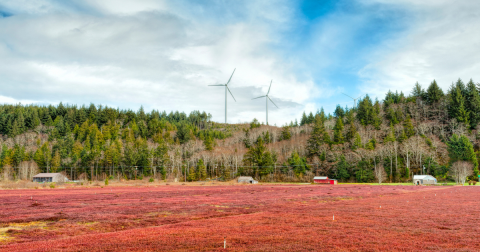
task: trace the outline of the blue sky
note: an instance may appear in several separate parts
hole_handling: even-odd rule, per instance
[[[458,78],[480,80],[478,51],[480,18],[476,13],[480,4],[474,1],[425,0],[420,2],[411,0],[317,1],[228,1],[224,0],[210,1],[177,0],[173,1],[135,0],[69,0],[2,0],[0,4],[0,81],[0,103],[19,103],[57,104],[61,101],[72,104],[102,104],[115,107],[137,109],[142,105],[147,109],[190,111],[199,110],[211,112],[214,121],[224,121],[224,88],[207,86],[226,82],[234,68],[237,70],[229,86],[237,101],[228,96],[228,121],[232,123],[252,121],[253,117],[265,122],[265,101],[250,99],[267,93],[269,82],[274,79],[270,96],[280,109],[269,106],[269,123],[281,125],[301,116],[304,111],[315,111],[323,106],[327,112],[332,112],[337,104],[351,107],[354,102],[341,93],[356,97],[367,94],[381,100],[389,89],[409,93],[416,81],[426,87],[434,78],[444,90]]]

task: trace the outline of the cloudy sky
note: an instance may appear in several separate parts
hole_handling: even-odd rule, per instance
[[[480,1],[462,0],[416,0],[314,1],[206,0],[157,0],[0,0],[0,103],[73,104],[98,104],[137,110],[142,104],[146,110],[186,111],[199,110],[211,113],[215,121],[224,122],[225,89],[209,85],[226,83],[235,67],[235,73],[229,86],[237,102],[228,96],[228,123],[251,121],[254,117],[265,122],[265,99],[251,99],[265,94],[273,79],[270,96],[279,108],[269,104],[269,123],[280,125],[300,117],[303,111],[315,111],[321,107],[332,113],[336,105],[352,106],[354,102],[341,93],[356,97],[367,94],[381,100],[389,89],[409,93],[416,81],[426,87],[434,78],[445,91],[457,79],[480,81],[479,49],[480,45]]]

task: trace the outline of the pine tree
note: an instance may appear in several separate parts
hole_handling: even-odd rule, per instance
[[[356,128],[353,121],[351,121],[349,125],[348,131],[347,131],[346,135],[346,139],[345,139],[347,142],[351,140],[356,136],[357,132]]]
[[[353,145],[352,144],[352,149],[355,150],[362,147],[361,138],[360,134],[357,132],[355,135],[355,139]]]
[[[56,151],[56,152],[52,160],[51,161],[51,165],[50,172],[52,173],[56,173],[60,167],[61,163],[61,158],[59,152],[60,151]]]
[[[291,137],[290,127],[288,126],[284,126],[282,129],[281,135],[281,139],[284,140],[289,140]]]
[[[307,124],[310,124],[314,122],[314,117],[312,112],[310,112],[308,117],[307,120]]]
[[[209,151],[212,151],[214,148],[213,140],[212,140],[211,136],[207,134],[206,138],[205,136],[204,146],[205,144],[205,149]]]
[[[427,101],[428,104],[431,105],[439,101],[443,98],[444,94],[442,90],[438,85],[434,79],[433,81],[428,88],[426,93]]]
[[[420,84],[417,81],[413,88],[412,92],[412,96],[419,98],[424,98],[425,94],[425,92],[422,88]]]
[[[206,166],[204,164],[203,159],[200,159],[197,164],[197,178],[202,181],[206,179],[207,175]]]
[[[402,142],[407,139],[407,136],[404,129],[402,129],[401,133],[398,139],[399,142]]]
[[[342,181],[346,181],[349,177],[350,179],[350,175],[348,171],[349,167],[348,163],[347,163],[344,155],[341,155],[340,160],[337,164],[337,168],[338,178]]]
[[[404,130],[407,138],[409,138],[415,134],[415,131],[409,114],[407,114],[407,117],[405,121],[404,122]]]
[[[457,161],[467,161],[473,163],[474,167],[474,175],[476,178],[479,174],[478,165],[478,161],[472,144],[468,138],[464,135],[460,136],[460,137],[454,133],[447,144],[447,148],[449,155],[451,164]]]
[[[343,130],[344,128],[343,123],[341,118],[338,118],[334,127],[334,141],[336,144],[340,144],[344,142]]]
[[[472,128],[475,128],[480,122],[480,95],[478,90],[473,82],[473,80],[470,80],[467,85],[466,90],[467,95],[466,96],[466,102],[465,106],[469,114],[469,121]]]
[[[187,180],[191,182],[194,181],[196,181],[197,175],[193,166],[191,166],[189,170],[189,174],[188,175]]]
[[[343,118],[345,116],[345,112],[343,108],[339,105],[338,104],[334,112],[334,116],[338,118]]]
[[[397,141],[396,140],[394,127],[392,123],[390,125],[390,131],[389,133],[384,140],[384,143],[393,142]]]
[[[301,121],[300,122],[300,126],[302,126],[306,124],[307,124],[308,120],[307,116],[306,115],[305,110],[302,115]]]
[[[313,129],[308,140],[307,141],[307,152],[309,157],[319,156],[321,154],[320,152],[320,148],[325,142],[324,134],[326,133],[323,121],[320,117],[316,117],[315,123],[313,127]]]
[[[456,84],[451,86],[449,92],[449,101],[448,110],[449,114],[452,118],[456,118],[458,122],[463,122],[468,128],[469,126],[469,115],[470,113],[466,110],[465,105],[465,97],[464,95],[466,92],[465,86],[461,80],[459,79]]]

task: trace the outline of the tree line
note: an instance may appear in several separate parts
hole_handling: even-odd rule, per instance
[[[142,106],[138,111],[116,109],[103,106],[76,106],[60,104],[56,106],[22,105],[0,105],[0,132],[3,136],[0,157],[0,170],[3,178],[18,179],[34,173],[23,170],[34,169],[43,172],[64,172],[73,179],[95,179],[99,177],[113,176],[131,179],[152,176],[161,179],[175,178],[182,181],[192,181],[213,178],[229,179],[241,175],[250,175],[262,181],[310,181],[314,175],[324,175],[344,181],[359,182],[388,181],[397,182],[410,181],[413,174],[431,174],[441,180],[458,180],[459,173],[456,167],[466,167],[469,180],[478,175],[480,96],[479,85],[470,80],[466,85],[459,79],[444,93],[434,79],[425,91],[417,82],[409,95],[389,91],[382,100],[373,100],[367,95],[359,101],[357,106],[352,108],[337,106],[333,114],[326,114],[323,108],[315,112],[303,113],[299,124],[296,120],[280,128],[260,124],[256,119],[248,124],[220,124],[211,121],[211,115],[205,112],[193,111],[188,115],[181,112],[161,112],[154,110],[146,114]],[[453,165],[461,161],[468,165]]]

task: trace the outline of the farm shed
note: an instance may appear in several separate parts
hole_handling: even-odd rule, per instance
[[[256,184],[259,182],[255,180],[251,177],[247,176],[240,176],[237,181],[239,182],[237,183],[245,183]]]
[[[436,178],[430,175],[414,175],[413,181],[415,185],[421,185],[436,184],[437,182]]]
[[[337,184],[337,180],[333,179],[329,179],[328,177],[324,176],[315,176],[314,179],[314,183],[323,184],[330,184],[335,185]]]
[[[33,182],[67,182],[68,180],[68,178],[63,175],[59,173],[40,173],[34,176],[33,177]]]

